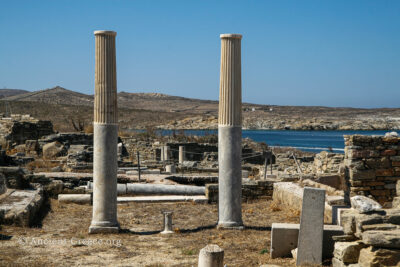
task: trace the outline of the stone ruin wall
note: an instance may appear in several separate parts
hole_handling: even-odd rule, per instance
[[[400,178],[400,137],[369,136],[359,135],[345,135],[345,158],[344,162],[345,168],[345,177],[349,184],[351,195],[360,195],[371,196],[381,203],[392,201],[396,194],[396,183]]]
[[[344,155],[342,154],[333,153],[325,151],[323,151],[317,154],[316,153],[314,160],[312,168],[312,172],[316,174],[325,173],[338,173],[340,168],[340,166],[343,162],[344,158]]]
[[[35,140],[39,139],[44,136],[49,135],[54,133],[53,126],[51,121],[44,121],[35,119],[29,115],[25,115],[13,114],[10,118],[0,117],[0,143],[6,148],[10,148],[13,146],[23,144],[28,140]]]

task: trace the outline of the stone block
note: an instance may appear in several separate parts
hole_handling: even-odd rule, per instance
[[[290,257],[292,250],[297,247],[298,242],[299,224],[277,223],[273,223],[271,233],[271,253],[270,251],[271,258]],[[324,225],[323,240],[323,258],[326,259],[332,257],[334,248],[334,243],[333,236],[343,235],[343,228],[339,226],[335,225]]]
[[[394,197],[393,200],[392,204],[392,208],[400,208],[400,197]]]
[[[364,163],[365,162],[360,159],[345,159],[344,161],[344,165],[349,168],[351,169],[364,170],[366,169]]]
[[[394,174],[394,170],[392,169],[379,169],[375,170],[375,175],[378,176],[393,176]]]
[[[397,196],[400,196],[400,180],[397,180],[396,185],[396,192]]]
[[[351,208],[347,205],[331,205],[332,213],[332,225],[339,225],[340,223],[339,219],[340,217],[340,212],[341,210]]]
[[[6,178],[6,184],[8,188],[17,189],[24,189],[29,187],[29,182],[26,178],[26,176],[28,172],[26,169],[19,167],[0,167],[0,173],[2,173]]]
[[[325,197],[325,190],[321,189],[305,187],[304,189],[299,233],[298,242],[298,255],[296,263],[298,265],[305,263],[310,263],[321,264],[322,262],[323,229],[324,219]]]
[[[274,188],[273,193],[273,200],[286,205],[290,206],[295,209],[300,210],[301,210],[302,204],[303,194],[303,190],[299,185],[289,182],[281,182],[277,183],[274,183],[273,188]]]
[[[399,227],[393,224],[388,223],[384,223],[382,224],[378,224],[362,225],[361,227],[362,231],[379,230],[393,230],[398,228]]]
[[[392,149],[387,149],[381,152],[382,157],[383,156],[393,156],[397,154],[397,151]]]
[[[271,250],[270,252],[271,258],[290,257],[291,251],[297,247],[299,228],[299,224],[275,223],[273,223],[271,233]]]
[[[49,196],[54,197],[63,192],[64,185],[62,181],[58,180],[52,180],[51,182],[43,186],[45,191]]]
[[[90,194],[59,194],[58,197],[58,201],[61,203],[66,203],[85,204],[91,204],[92,202],[92,195]]]
[[[353,180],[372,180],[376,177],[375,172],[374,170],[362,170],[350,169],[349,173],[350,175],[350,179]]]
[[[207,197],[209,203],[217,203],[218,201],[218,184],[206,184],[205,187],[205,191],[206,199]]]
[[[380,204],[373,200],[367,197],[363,196],[355,196],[351,198],[351,205],[353,209],[355,209],[361,213],[365,213],[382,209],[382,207]]]
[[[382,231],[384,230],[370,230],[372,231],[367,231],[362,233],[362,240],[365,244],[378,247],[391,248],[393,248],[400,249],[400,230]]]
[[[28,153],[37,152],[41,149],[40,148],[39,144],[37,140],[26,140],[25,143],[25,151]]]
[[[370,169],[378,169],[383,168],[383,169],[392,167],[391,166],[390,161],[388,157],[383,157],[379,158],[369,158],[365,160],[365,165]]]
[[[394,249],[386,249],[374,247],[369,247],[361,249],[358,263],[360,267],[371,267],[392,266],[399,266],[400,264],[400,250]]]
[[[396,184],[394,183],[388,183],[384,185],[384,188],[387,189],[396,189]]]
[[[386,136],[382,138],[382,142],[385,144],[397,144],[399,142],[399,138],[394,136]]]
[[[67,152],[67,150],[65,146],[59,142],[55,141],[44,145],[42,149],[43,153],[43,158],[48,159],[53,159],[60,156],[65,156]]]
[[[348,267],[348,265],[347,265],[342,261],[340,261],[340,260],[336,258],[332,258],[332,267]]]
[[[36,221],[36,217],[41,208],[44,201],[43,190],[41,186],[39,186],[35,189],[27,190],[15,190],[4,200],[0,204],[0,224],[13,224],[19,226],[27,227]]]
[[[333,253],[335,258],[338,259],[344,263],[348,264],[353,263],[357,263],[359,258],[360,250],[366,246],[362,244],[362,243],[358,241],[353,241],[355,242],[336,242],[334,246],[334,253]]]
[[[377,151],[369,150],[348,149],[346,154],[349,159],[356,159],[365,158],[378,157],[379,155],[379,153]]]
[[[375,197],[378,196],[390,196],[390,192],[391,194],[390,190],[386,189],[382,189],[378,190],[370,190],[371,195]]]
[[[0,195],[5,193],[7,190],[6,179],[4,175],[0,173]]]

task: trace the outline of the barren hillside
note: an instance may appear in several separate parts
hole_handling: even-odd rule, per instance
[[[249,129],[284,129],[307,130],[379,130],[400,129],[400,108],[376,109],[344,108],[338,108],[314,106],[280,106],[243,103],[243,127]],[[193,99],[156,93],[129,93],[121,91],[118,95],[119,114],[121,128],[128,129],[152,126],[171,129],[188,129],[217,128],[217,121],[218,101]],[[53,88],[32,92],[18,93],[2,99],[8,101],[14,113],[28,113],[42,119],[50,119],[62,129],[70,127],[65,123],[72,120],[85,120],[88,125],[92,116],[93,96],[75,92],[58,86]],[[0,105],[0,112],[4,112],[5,105]]]
[[[18,89],[0,89],[0,98],[3,98],[12,96],[22,94],[28,93],[29,91]]]

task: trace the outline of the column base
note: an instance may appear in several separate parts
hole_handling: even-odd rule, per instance
[[[222,229],[231,230],[244,230],[245,227],[244,227],[243,223],[229,222],[219,222],[217,226],[217,230],[218,229],[224,230]]]
[[[160,232],[160,234],[172,234],[175,232],[173,231],[164,231]]]
[[[111,227],[101,226],[90,226],[89,229],[89,234],[107,233],[119,233],[120,229],[120,227],[118,226]]]

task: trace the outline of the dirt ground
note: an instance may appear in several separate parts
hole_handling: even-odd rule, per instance
[[[243,218],[246,230],[219,230],[214,227],[217,220],[217,205],[186,203],[134,203],[118,205],[118,217],[123,233],[104,235],[88,235],[88,228],[90,224],[92,207],[88,205],[64,204],[59,204],[57,200],[51,200],[51,209],[40,225],[35,228],[23,228],[11,226],[2,226],[0,233],[0,266],[7,266],[111,266],[197,266],[199,250],[208,244],[217,244],[225,250],[224,263],[228,266],[257,266],[268,263],[284,266],[294,266],[294,259],[271,259],[269,255],[270,247],[271,223],[278,222],[299,223],[299,213],[284,208],[264,199],[243,203]],[[176,234],[163,235],[158,232],[162,229],[162,214],[164,210],[173,211],[173,226]]]

